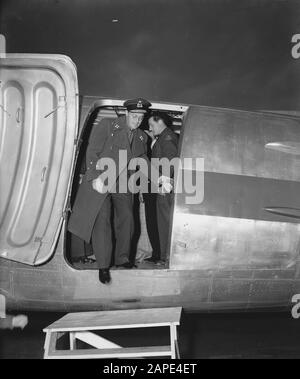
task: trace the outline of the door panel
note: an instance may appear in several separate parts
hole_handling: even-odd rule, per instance
[[[51,256],[61,225],[69,187],[73,164],[77,132],[78,110],[78,95],[76,68],[69,58],[62,56],[24,55],[8,55],[6,59],[1,59],[0,74],[1,79],[0,98],[0,210],[0,255],[5,258],[33,265],[42,263]]]

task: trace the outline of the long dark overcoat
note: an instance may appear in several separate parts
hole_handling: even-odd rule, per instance
[[[68,230],[87,242],[90,242],[92,231],[98,214],[108,193],[102,194],[94,190],[92,186],[92,181],[99,176],[101,172],[95,168],[99,158],[111,158],[115,161],[117,169],[116,173],[120,172],[126,168],[130,159],[136,157],[142,157],[147,159],[147,140],[148,136],[141,129],[137,129],[131,148],[128,136],[128,128],[126,124],[126,118],[123,116],[114,120],[108,119],[104,119],[97,125],[93,129],[90,137],[86,155],[87,169],[78,190],[68,225]],[[123,161],[119,163],[119,150],[127,150],[127,161]]]

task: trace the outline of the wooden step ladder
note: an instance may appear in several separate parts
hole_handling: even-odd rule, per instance
[[[69,313],[43,330],[46,334],[44,349],[45,348],[44,359],[75,359],[108,358],[139,358],[150,357],[169,356],[173,359],[180,358],[178,345],[177,332],[177,327],[180,323],[182,307],[160,308],[108,311]],[[122,347],[92,332],[93,331],[118,329],[141,328],[148,328],[151,327],[170,327],[170,345],[164,346]],[[69,334],[70,346],[70,350],[56,350],[57,341],[67,333]],[[92,349],[76,349],[76,340],[82,341],[93,347]]]

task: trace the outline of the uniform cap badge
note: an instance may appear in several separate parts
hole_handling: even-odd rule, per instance
[[[152,104],[149,101],[142,98],[138,98],[134,99],[130,99],[124,102],[123,106],[128,110],[126,111],[133,112],[145,113],[148,111]]]

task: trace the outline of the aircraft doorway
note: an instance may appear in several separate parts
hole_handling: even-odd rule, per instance
[[[159,244],[159,239],[154,237],[158,234],[156,218],[156,205],[155,194],[150,193],[142,195],[138,193],[133,195],[134,233],[130,253],[130,260],[135,263],[137,269],[164,269],[169,268],[169,257],[168,255],[165,263],[161,261],[155,262],[150,262],[146,259],[151,257],[153,250],[157,247],[152,245]],[[99,127],[99,124],[103,118],[115,119],[124,114],[124,108],[119,106],[99,106],[90,115],[83,128],[81,135],[80,147],[73,180],[73,184],[71,196],[71,208],[73,207],[77,192],[86,169],[86,153],[90,137],[93,129]],[[66,249],[65,256],[69,264],[74,268],[80,270],[99,269],[91,244],[84,241],[72,233],[67,232]],[[179,138],[184,112],[178,110],[174,107],[175,110],[170,110],[170,106],[166,106],[166,109],[158,109],[167,114],[170,120],[170,128],[177,134]],[[116,238],[114,224],[114,208],[111,203],[112,245],[113,249],[111,269],[115,269],[114,262],[114,255]],[[144,130],[148,130],[148,120],[146,116],[140,128]],[[148,150],[148,156],[151,157],[151,140],[149,137]]]

